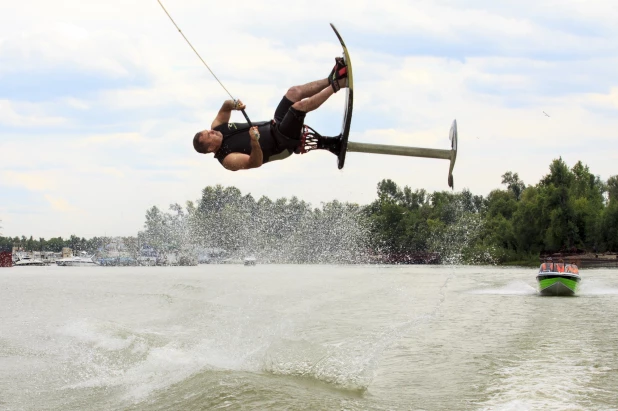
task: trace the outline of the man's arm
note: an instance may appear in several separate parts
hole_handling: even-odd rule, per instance
[[[223,104],[211,126],[211,130],[215,128],[222,124],[228,124],[231,117],[231,110],[242,110],[247,107],[239,100],[235,104],[234,100],[226,100]]]
[[[239,153],[230,153],[224,158],[222,163],[225,168],[229,170],[234,171],[244,169],[259,168],[263,163],[263,154],[259,142],[259,132],[255,126],[250,129],[251,141],[251,155]]]

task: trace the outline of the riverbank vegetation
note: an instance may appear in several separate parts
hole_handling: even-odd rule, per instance
[[[384,262],[391,263],[436,262],[482,264],[535,264],[543,253],[618,252],[618,175],[603,181],[579,161],[570,168],[560,157],[550,164],[549,173],[534,185],[526,185],[516,172],[509,171],[501,176],[502,188],[491,191],[487,196],[475,195],[466,189],[458,192],[441,191],[430,193],[423,189],[412,190],[407,186],[400,187],[392,180],[383,180],[378,185],[376,199],[367,206],[334,201],[314,207],[296,197],[272,200],[266,196],[256,200],[249,194],[244,195],[235,187],[210,186],[203,189],[201,198],[184,206],[172,204],[166,212],[154,206],[147,211],[143,230],[133,237],[114,239],[103,237],[88,239],[78,237],[42,239],[0,237],[0,246],[18,246],[26,250],[59,251],[64,247],[91,252],[103,252],[113,244],[131,254],[139,254],[144,247],[161,252],[181,252],[194,253],[217,249],[238,255],[255,254],[264,262],[321,263]]]
[[[606,182],[591,173],[588,166],[578,162],[570,169],[562,159],[556,159],[550,164],[549,171],[537,184],[527,186],[515,172],[507,172],[501,177],[504,188],[491,191],[486,197],[477,196],[464,189],[461,193],[437,192],[430,194],[422,190],[411,191],[407,186],[401,189],[388,179],[378,185],[378,199],[369,206],[367,212],[377,244],[392,252],[400,253],[408,250],[437,251],[453,242],[458,246],[462,261],[473,263],[489,262],[506,264],[536,262],[541,254],[560,252],[566,253],[618,251],[618,176],[612,176]]]

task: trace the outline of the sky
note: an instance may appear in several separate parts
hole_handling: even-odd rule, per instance
[[[604,180],[618,172],[618,9],[612,0],[403,1],[239,0],[231,2],[164,0],[163,5],[232,95],[242,100],[252,121],[269,120],[288,87],[327,77],[342,49],[328,24],[334,22],[346,42],[353,65],[355,99],[350,141],[449,149],[448,129],[455,118],[458,124],[459,148],[454,173],[456,192],[466,188],[481,196],[501,187],[501,174],[515,171],[526,184],[535,184],[548,173],[551,160],[562,157],[570,167],[580,160]],[[234,186],[256,198],[298,197],[317,207],[332,200],[368,204],[376,198],[377,183],[388,178],[412,189],[447,190],[448,161],[348,152],[345,168],[339,171],[333,154],[316,151],[267,164],[258,169],[233,172],[224,169],[211,155],[198,155],[191,146],[194,133],[209,127],[223,101],[229,97],[188,46],[155,0],[111,0],[103,2],[25,0],[13,3],[0,14],[0,231],[7,236],[132,236],[143,228],[146,210],[154,205],[166,211],[170,204],[197,200],[206,186]],[[340,133],[346,94],[339,92],[306,118],[305,122],[326,136]],[[244,121],[242,114],[235,112],[231,121]]]

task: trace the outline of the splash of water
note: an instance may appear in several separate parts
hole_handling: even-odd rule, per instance
[[[482,289],[469,291],[470,294],[483,295],[534,295],[538,293],[537,289],[525,282],[520,280],[515,280],[517,281],[512,281],[502,287]]]
[[[173,250],[179,253],[191,255],[193,260],[197,261],[200,253],[218,252],[225,258],[240,260],[248,256],[256,256],[261,263],[366,263],[369,234],[368,225],[358,205],[335,201],[323,204],[321,208],[312,209],[310,205],[294,197],[290,200],[280,199],[274,202],[267,198],[263,198],[256,202],[250,195],[242,196],[238,190],[232,187],[224,189],[219,186],[213,189],[208,186],[196,207],[189,203],[186,212],[177,204],[170,206],[171,213],[161,213],[155,206],[147,213],[146,230],[140,234],[144,242],[159,250]]]

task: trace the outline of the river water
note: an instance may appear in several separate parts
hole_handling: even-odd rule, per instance
[[[445,266],[204,265],[196,267],[157,267],[129,268],[17,267],[0,270],[0,409],[17,410],[578,410],[618,410],[618,270],[582,270],[581,292],[575,297],[538,297],[534,269],[520,268]]]

